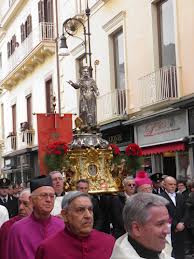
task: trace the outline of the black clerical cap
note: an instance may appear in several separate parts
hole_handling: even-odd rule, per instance
[[[162,181],[162,174],[160,173],[155,173],[150,176],[150,177],[153,182],[157,183],[161,181]]]
[[[39,176],[35,178],[33,178],[30,182],[30,188],[31,192],[32,192],[38,188],[44,186],[52,186],[52,180],[50,176],[42,175],[40,176]]]
[[[6,188],[7,187],[8,188],[11,183],[11,181],[9,179],[5,178],[1,178],[0,181],[0,188]]]

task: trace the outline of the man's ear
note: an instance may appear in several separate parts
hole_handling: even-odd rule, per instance
[[[61,212],[61,214],[64,220],[64,222],[68,222],[68,216],[67,218],[68,210],[66,209],[62,209]]]
[[[33,198],[31,194],[29,197],[30,204],[33,205]]]
[[[141,225],[135,221],[133,223],[132,221],[131,228],[131,232],[134,237],[139,237],[141,234]]]

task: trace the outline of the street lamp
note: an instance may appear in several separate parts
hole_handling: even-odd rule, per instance
[[[88,6],[88,0],[87,2],[87,6],[85,12],[87,19],[87,29],[84,23],[80,19],[73,17],[74,18],[69,18],[63,22],[62,29],[62,37],[61,35],[60,40],[59,55],[67,56],[69,53],[67,43],[67,39],[65,35],[65,31],[69,36],[80,38],[77,36],[76,35],[80,24],[83,29],[84,39],[81,39],[83,42],[85,48],[85,52],[84,55],[86,59],[86,63],[89,68],[90,74],[91,78],[92,77],[92,73],[91,56],[92,55],[91,51],[91,47],[90,36],[91,36],[90,29],[90,9]]]

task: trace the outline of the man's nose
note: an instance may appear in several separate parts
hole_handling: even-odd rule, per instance
[[[166,223],[164,227],[163,232],[167,235],[168,233],[169,235],[171,231],[170,227],[171,229],[171,225],[168,223]]]
[[[88,209],[86,209],[85,212],[85,217],[91,217],[92,215],[92,211]]]
[[[20,211],[22,209],[24,209],[24,204],[22,203],[19,204],[19,207]]]

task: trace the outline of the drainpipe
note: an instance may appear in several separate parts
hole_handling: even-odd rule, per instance
[[[59,61],[58,48],[59,50],[58,43],[59,36],[58,23],[58,9],[57,0],[55,0],[55,8],[56,24],[56,36],[55,43],[56,57],[57,73],[57,83],[58,99],[58,107],[59,117],[61,114],[61,94],[60,89],[61,91],[60,82],[60,70]]]

